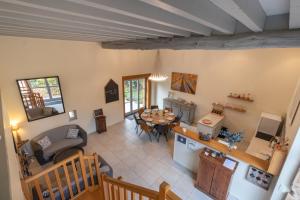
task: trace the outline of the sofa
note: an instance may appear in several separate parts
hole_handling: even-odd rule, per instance
[[[72,125],[66,125],[62,126],[52,129],[48,130],[33,138],[30,143],[35,156],[40,165],[42,165],[52,160],[54,155],[58,152],[64,149],[68,148],[77,147],[81,147],[86,146],[87,142],[87,132],[80,127],[81,126],[74,124],[70,124]],[[73,129],[79,129],[78,137],[73,139],[67,139],[66,136],[70,128]],[[42,146],[37,142],[46,136],[48,136],[49,140],[51,141],[51,145],[43,150]]]

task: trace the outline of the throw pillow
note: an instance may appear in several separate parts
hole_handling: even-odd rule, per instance
[[[69,139],[76,139],[77,138],[79,133],[79,129],[73,128],[69,128],[66,138]]]
[[[44,137],[38,141],[37,142],[42,148],[43,150],[50,146],[52,144],[48,136],[46,136]]]

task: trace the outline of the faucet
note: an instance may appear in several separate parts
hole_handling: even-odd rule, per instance
[[[269,147],[274,148],[275,144],[278,144],[279,142],[279,138],[275,136],[272,136],[272,137],[269,142]]]

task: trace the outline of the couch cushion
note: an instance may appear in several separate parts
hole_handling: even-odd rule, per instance
[[[73,139],[77,138],[79,133],[79,129],[69,128],[68,132],[66,136],[66,139]]]
[[[70,128],[77,128],[77,125],[73,124],[72,125],[68,125],[62,126],[48,130],[33,138],[32,140],[36,142],[41,139],[45,136],[48,136],[51,142],[54,143],[63,139],[65,139],[66,136],[69,129]]]
[[[36,142],[41,146],[43,150],[51,146],[52,143],[51,142],[48,136],[46,136],[41,139]]]
[[[50,158],[52,156],[58,151],[65,148],[69,147],[73,147],[78,145],[82,143],[83,141],[83,139],[81,138],[78,138],[74,139],[61,139],[61,140],[54,143],[50,146],[44,150],[44,155],[43,155],[46,160]]]

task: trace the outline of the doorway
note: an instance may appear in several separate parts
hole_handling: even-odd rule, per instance
[[[123,79],[123,95],[124,113],[124,117],[127,117],[137,112],[140,108],[144,108],[149,106],[150,105],[151,83],[147,78],[151,75],[149,74],[141,74],[143,75],[124,76]]]

